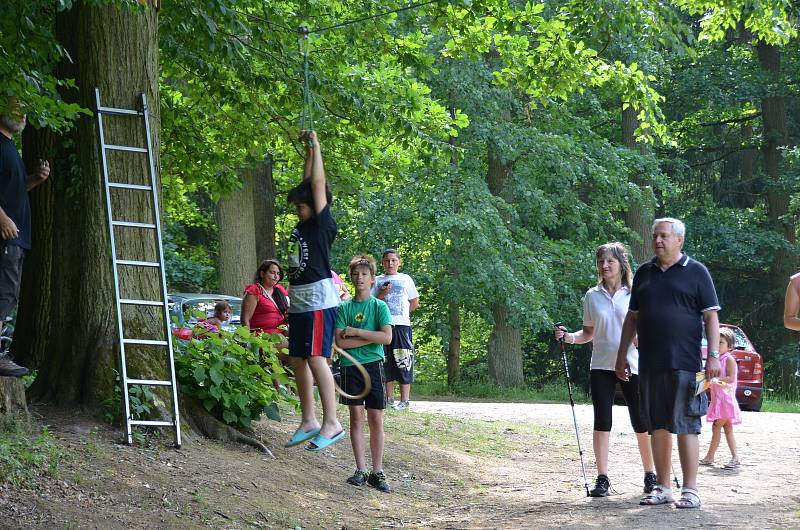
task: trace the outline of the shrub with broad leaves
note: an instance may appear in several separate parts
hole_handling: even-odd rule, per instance
[[[253,333],[245,327],[239,325],[234,332],[222,330],[218,333],[207,333],[187,341],[176,339],[175,358],[176,371],[182,393],[198,399],[209,413],[228,424],[247,428],[263,414],[274,420],[280,420],[278,405],[280,401],[296,402],[296,398],[287,388],[292,382],[277,355],[282,337],[278,335]],[[277,389],[273,381],[278,383]]]

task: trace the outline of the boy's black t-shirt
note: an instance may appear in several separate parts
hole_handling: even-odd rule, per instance
[[[323,210],[311,218],[296,225],[289,239],[289,260],[288,275],[290,285],[304,285],[313,283],[323,279],[332,278],[330,263],[330,250],[338,232],[338,227],[330,212],[330,205],[326,205]]]
[[[18,238],[6,241],[0,239],[0,243],[16,245],[26,249],[31,249],[31,212],[27,189],[27,177],[23,162],[17,150],[16,144],[4,135],[0,133],[0,205],[7,216],[13,220],[19,231]]]

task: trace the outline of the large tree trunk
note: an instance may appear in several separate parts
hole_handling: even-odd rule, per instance
[[[493,304],[491,309],[494,320],[494,326],[488,342],[489,358],[489,372],[492,379],[501,387],[520,387],[524,385],[522,350],[520,330],[508,324],[508,310],[504,304]]]
[[[458,381],[460,374],[461,328],[460,304],[458,299],[451,298],[448,302],[448,320],[450,333],[446,361],[448,386],[452,386]],[[450,247],[450,278],[454,286],[458,284],[459,271],[458,264],[461,258],[457,254],[461,249],[460,236],[458,228],[454,228],[452,235],[453,243]],[[451,188],[454,193],[458,189],[458,153],[456,149],[456,138],[452,136],[447,140],[452,148],[450,166],[451,173],[450,178]],[[455,120],[456,112],[455,105],[450,105],[450,118]],[[458,213],[458,201],[454,199],[454,214]]]
[[[508,309],[504,303],[500,302],[492,305],[492,313],[494,321],[494,327],[488,342],[488,355],[490,375],[495,382],[502,387],[523,386],[524,382],[521,340],[521,331],[508,323]],[[498,152],[497,146],[490,142],[488,148],[488,166],[487,181],[490,192],[494,195],[502,198],[508,203],[513,203],[513,188],[512,184],[513,172],[513,162],[502,159]]]
[[[32,190],[29,195],[32,209],[32,231],[33,247],[25,256],[20,297],[20,307],[15,324],[15,339],[12,345],[12,352],[16,360],[28,368],[38,369],[47,355],[47,341],[50,322],[50,309],[52,285],[52,260],[54,185],[50,180]],[[51,164],[51,169],[53,176],[67,170],[68,166],[55,157],[56,135],[48,129],[35,129],[29,126],[24,132],[22,138],[23,156],[28,173],[33,172],[38,166],[39,159],[48,160]]]
[[[95,117],[84,116],[78,120],[74,129],[59,142],[58,159],[69,163],[69,167],[51,177],[55,186],[53,216],[53,279],[49,308],[51,324],[45,332],[47,358],[42,364],[32,392],[40,398],[61,404],[74,403],[96,406],[111,394],[119,356],[113,278]],[[99,87],[103,103],[109,106],[138,109],[138,94],[144,91],[150,104],[153,156],[158,171],[159,135],[157,12],[151,9],[141,11],[118,7],[93,7],[81,2],[57,16],[57,36],[73,60],[63,65],[66,76],[75,78],[78,89],[64,93],[65,100],[77,103],[86,108],[94,108],[94,88]],[[156,269],[121,268],[120,280],[122,297],[159,300],[160,279]],[[118,258],[152,260],[156,257],[153,231],[120,227],[116,232]],[[153,223],[149,194],[141,191],[119,190],[111,194],[116,219]],[[123,313],[127,337],[136,338],[163,338],[163,317],[161,308],[132,309]],[[127,348],[129,377],[164,377],[166,353],[161,347]],[[108,155],[111,180],[132,183],[145,183],[147,174],[147,158],[140,154],[115,152]],[[140,118],[110,117],[105,120],[106,138],[109,143],[137,146],[145,146]],[[22,310],[28,310],[29,298]]]
[[[786,105],[784,95],[769,95],[762,100],[763,139],[762,150],[764,161],[764,167],[767,183],[766,189],[767,213],[771,227],[789,243],[793,244],[795,240],[795,229],[793,220],[789,215],[790,192],[782,182],[781,153],[780,149],[787,145],[788,139],[786,120]],[[786,249],[779,249],[775,255],[769,278],[769,284],[772,289],[780,291],[785,287],[789,277],[796,265],[793,253]],[[759,43],[757,49],[761,67],[769,76],[773,82],[777,84],[781,69],[780,50],[775,46]]]
[[[629,203],[628,209],[625,213],[625,225],[634,232],[635,238],[630,245],[632,254],[638,265],[651,257],[652,253],[651,242],[651,225],[653,218],[653,210],[651,196],[651,189],[642,175],[633,175],[633,181],[641,190],[641,200],[634,200]],[[624,145],[630,149],[643,152],[644,146],[637,141],[634,134],[640,123],[637,117],[637,112],[632,106],[628,106],[622,113],[622,140]]]
[[[254,224],[256,243],[256,255],[258,262],[268,258],[276,258],[276,199],[276,190],[273,175],[273,160],[271,155],[267,155],[263,164],[256,168],[254,172]]]
[[[448,386],[454,385],[458,380],[460,376],[461,327],[460,308],[457,302],[452,301],[448,303],[448,317],[450,333],[447,355],[447,380]]]
[[[740,156],[740,175],[741,183],[740,196],[737,204],[741,207],[750,208],[754,206],[756,197],[761,191],[761,184],[757,179],[755,174],[757,150],[749,147],[742,148]],[[748,145],[752,143],[753,133],[753,126],[749,123],[743,123],[740,129],[740,134],[742,145]]]
[[[245,285],[251,281],[254,272],[258,266],[256,251],[256,237],[254,227],[254,177],[258,169],[248,168],[239,172],[243,182],[242,188],[220,199],[217,206],[217,214],[219,230],[219,245],[218,268],[220,292],[224,294],[240,296]]]

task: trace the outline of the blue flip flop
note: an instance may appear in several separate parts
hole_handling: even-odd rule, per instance
[[[345,430],[342,431],[330,438],[328,438],[318,433],[305,448],[310,451],[314,452],[318,452],[328,447],[334,443],[342,439],[345,435]]]
[[[294,447],[318,435],[320,428],[314,429],[310,431],[302,431],[299,427],[285,445],[286,448]]]

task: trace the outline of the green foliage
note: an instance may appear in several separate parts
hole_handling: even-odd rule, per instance
[[[225,423],[247,428],[263,414],[279,421],[277,402],[282,401],[296,402],[295,398],[285,388],[291,383],[288,375],[277,355],[281,337],[270,334],[254,334],[244,327],[238,327],[233,333],[223,330],[177,344],[175,360],[177,375],[182,392],[198,400],[206,410]],[[278,390],[272,385],[275,380],[282,386]]]
[[[48,127],[59,130],[69,129],[80,113],[89,114],[88,110],[62,100],[59,91],[75,87],[74,80],[60,78],[54,73],[57,62],[66,59],[66,50],[54,37],[54,14],[70,7],[70,2],[11,0],[3,3],[3,9],[0,15],[0,79],[4,79],[0,96],[12,95],[17,97],[27,114],[29,122],[37,127]],[[0,112],[5,111],[7,102],[4,97],[0,97]]]
[[[8,483],[15,487],[32,487],[37,476],[44,475],[52,477],[57,477],[58,466],[65,455],[60,446],[48,431],[47,427],[41,427],[28,415],[9,415],[0,415],[0,484]]]
[[[163,252],[168,290],[175,292],[200,292],[204,290],[212,290],[216,282],[216,274],[207,245],[190,245],[186,235],[185,226],[168,219],[165,224],[165,229],[163,235]]]
[[[432,398],[452,397],[466,399],[478,399],[502,402],[506,401],[521,402],[542,402],[569,403],[569,394],[565,383],[551,383],[539,388],[503,388],[485,379],[480,382],[461,382],[455,385],[449,386],[443,383],[425,383],[415,384],[414,389],[415,394]],[[586,403],[590,402],[587,394],[573,386],[573,397],[576,403]]]
[[[130,412],[132,419],[153,419],[150,414],[159,407],[164,408],[165,404],[153,391],[151,387],[140,385],[131,385],[128,389],[128,403]],[[101,405],[103,412],[103,417],[108,423],[118,425],[124,421],[124,415],[121,377],[118,372],[114,370],[115,378],[115,382],[112,395],[103,401]]]

